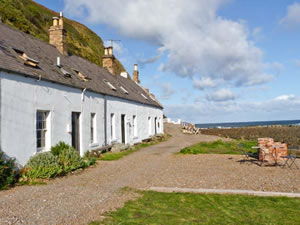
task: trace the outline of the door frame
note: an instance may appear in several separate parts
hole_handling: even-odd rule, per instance
[[[71,137],[71,143],[72,147],[74,147],[80,154],[81,152],[81,120],[81,113],[79,112],[72,111],[71,116],[71,124],[72,128]],[[73,120],[73,116],[77,116],[78,117],[74,123],[76,123],[75,128],[75,130],[74,131]],[[74,134],[76,132],[77,134],[76,135],[74,138]],[[75,137],[76,139],[78,140],[74,141]],[[76,131],[76,126],[77,128],[77,133]]]
[[[126,114],[121,114],[121,143],[125,144],[127,143],[126,126]]]
[[[155,117],[154,121],[155,131],[155,136],[157,133],[157,117]]]

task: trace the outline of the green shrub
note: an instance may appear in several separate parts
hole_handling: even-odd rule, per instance
[[[0,149],[0,190],[4,189],[5,188],[10,185],[13,185],[15,182],[15,173],[16,169],[15,164],[15,160],[11,159],[7,160],[4,156],[4,154]]]
[[[62,167],[64,172],[67,173],[74,170],[81,168],[87,167],[88,166],[86,162],[81,158],[79,154],[74,148],[71,147],[61,150],[58,156],[59,162],[59,163]]]
[[[52,147],[51,146],[51,151],[53,155],[58,156],[62,151],[66,149],[70,149],[72,147],[64,142],[61,142],[61,140],[58,144]]]
[[[55,177],[59,175],[63,172],[63,169],[59,162],[58,156],[54,156],[51,152],[44,152],[46,153],[41,153],[34,155],[36,156],[31,157],[27,164],[25,166],[21,173],[21,176],[26,179],[33,180],[38,178],[43,179],[47,179]]]
[[[37,179],[47,179],[57,177],[55,176],[66,174],[70,172],[78,169],[87,167],[96,164],[96,159],[92,157],[87,157],[81,158],[78,152],[74,148],[67,144],[63,142],[59,142],[57,145],[52,147],[50,152],[40,153],[30,158],[30,159],[26,165],[21,171],[21,175],[25,181],[31,181]]]

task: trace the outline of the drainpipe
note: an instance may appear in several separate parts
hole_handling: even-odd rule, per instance
[[[2,90],[1,86],[1,82],[2,78],[1,76],[2,74],[0,71],[0,151],[2,151],[2,139],[1,135],[2,121],[2,115],[1,117],[2,109],[2,95],[1,88]]]
[[[82,91],[81,98],[81,113],[80,118],[81,116],[80,123],[80,147],[79,146],[80,150],[80,155],[83,156],[84,150],[82,147],[83,144],[82,135],[83,132],[82,131],[83,127],[82,129],[83,125],[82,127],[83,119],[82,120],[83,114],[82,116],[83,112],[83,105],[85,92],[87,89],[88,88],[84,88]]]
[[[108,144],[107,137],[107,97],[108,96],[104,95],[104,130],[105,146],[109,145]]]
[[[84,96],[85,92],[87,88],[84,88],[82,92],[81,101],[81,114],[83,112],[83,108]]]

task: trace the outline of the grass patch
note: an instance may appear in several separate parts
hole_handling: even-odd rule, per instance
[[[167,134],[161,139],[163,140],[157,140],[145,143],[143,143],[136,145],[129,149],[124,151],[113,153],[109,152],[104,154],[100,157],[100,160],[107,161],[119,160],[120,159],[141,149],[147,147],[160,143],[160,142],[168,140],[171,136],[172,135]]]
[[[237,146],[242,143],[243,147],[242,148],[248,152],[254,153],[258,151],[256,149],[252,149],[253,146],[257,146],[257,141],[241,141],[243,140],[237,141],[227,141],[217,140],[219,141],[209,142],[202,142],[185,148],[181,149],[180,154],[241,154],[240,149],[241,148]]]
[[[103,154],[100,158],[100,160],[107,161],[119,160],[120,159],[132,153],[137,151],[139,149],[135,148],[131,148],[131,149],[125,151],[113,153],[107,153]]]
[[[161,193],[148,191],[146,192],[141,192],[142,197],[136,200],[127,202],[124,207],[113,212],[106,214],[106,219],[100,222],[94,221],[89,225],[112,224],[162,224],[166,225],[183,224],[300,224],[300,219],[299,215],[300,207],[300,198],[272,197],[261,197],[242,195],[228,195],[206,194],[178,193]]]

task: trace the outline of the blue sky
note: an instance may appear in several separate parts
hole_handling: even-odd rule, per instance
[[[185,121],[200,123],[300,119],[300,43],[300,1],[278,0],[274,1],[268,0],[167,0],[163,1],[159,0],[146,1],[138,0],[109,0],[54,0],[50,1],[38,0],[37,2],[56,11],[64,11],[65,16],[85,24],[100,36],[103,40],[108,39],[122,40],[115,44],[115,54],[121,61],[129,73],[132,73],[134,63],[139,63],[140,77],[142,85],[150,89],[165,107],[165,114],[173,119],[181,118]]]

